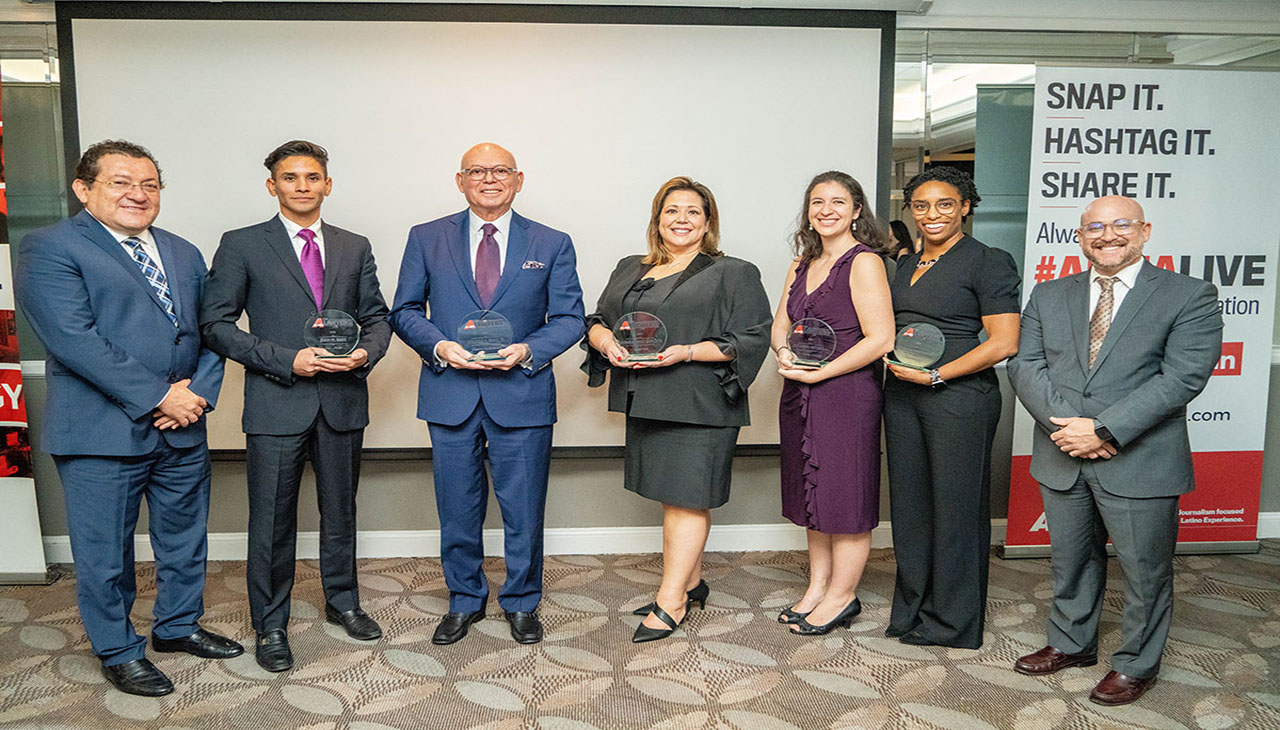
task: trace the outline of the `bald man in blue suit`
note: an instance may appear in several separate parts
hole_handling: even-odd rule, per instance
[[[468,210],[412,228],[404,254],[390,320],[395,333],[424,359],[419,386],[418,417],[428,422],[433,450],[434,485],[441,526],[441,554],[451,607],[432,637],[435,644],[452,644],[463,637],[471,624],[484,618],[489,589],[483,571],[482,527],[486,511],[488,481],[483,462],[487,454],[504,525],[506,580],[498,596],[516,642],[538,643],[544,631],[535,611],[542,596],[542,537],[556,391],[550,361],[583,337],[584,310],[571,237],[521,216],[510,209],[524,181],[511,153],[495,144],[478,144],[465,154],[455,183],[468,201]],[[511,321],[514,343],[497,351],[500,360],[479,362],[455,339],[457,330],[472,312],[487,309],[497,312]]]

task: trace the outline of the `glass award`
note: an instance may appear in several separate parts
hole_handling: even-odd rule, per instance
[[[628,353],[621,362],[646,362],[659,360],[659,355],[667,346],[667,330],[662,320],[653,314],[641,311],[626,313],[616,321],[611,332],[617,342]]]
[[[323,310],[309,317],[303,331],[303,339],[308,347],[326,350],[325,354],[320,354],[316,356],[325,359],[348,357],[356,348],[359,342],[361,327],[353,316],[340,310]]]
[[[832,327],[823,320],[816,318],[804,318],[793,323],[788,338],[787,346],[793,355],[792,362],[794,367],[801,369],[817,369],[828,363],[837,346],[836,336]]]
[[[896,335],[893,356],[888,362],[919,370],[927,370],[940,359],[945,349],[945,336],[936,326],[926,323],[912,323],[902,328]]]
[[[466,316],[457,328],[455,340],[472,355],[467,360],[474,362],[492,361],[506,359],[497,352],[513,343],[513,329],[509,320],[503,315],[491,310],[478,310]]]

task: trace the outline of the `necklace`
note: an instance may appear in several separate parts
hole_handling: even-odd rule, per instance
[[[918,261],[915,268],[918,270],[923,269],[927,269],[931,267],[936,263],[938,259],[936,258],[934,259],[926,260],[922,260]]]

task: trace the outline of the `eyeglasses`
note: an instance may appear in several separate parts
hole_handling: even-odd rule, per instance
[[[911,201],[909,207],[914,214],[921,215],[927,214],[932,206],[940,215],[948,215],[955,212],[959,206],[960,201],[953,199],[943,199],[931,204],[929,201]]]
[[[1117,236],[1127,236],[1146,222],[1135,219],[1117,219],[1109,223],[1093,222],[1082,225],[1079,230],[1082,235],[1088,238],[1095,238],[1103,235],[1107,227],[1111,228]]]
[[[157,182],[149,181],[138,183],[122,180],[110,180],[96,179],[93,181],[101,183],[112,193],[123,194],[133,190],[135,187],[141,190],[144,194],[153,196],[158,195],[163,188],[163,185]]]
[[[502,181],[507,179],[512,175],[520,172],[513,168],[505,166],[498,166],[486,168],[477,166],[461,170],[460,174],[464,175],[469,179],[475,181],[484,180],[487,176],[491,174],[495,180]]]

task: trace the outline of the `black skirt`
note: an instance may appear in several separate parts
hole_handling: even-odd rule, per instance
[[[638,418],[629,416],[626,420],[625,473],[624,486],[627,490],[668,505],[692,509],[711,509],[725,504],[729,496],[733,456],[740,427],[707,426]]]

